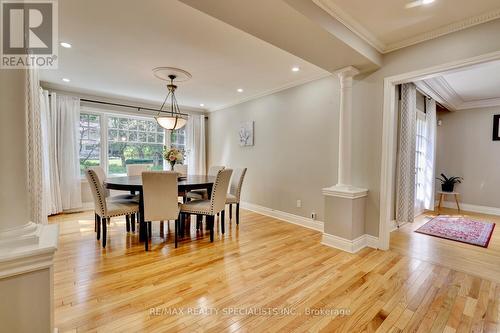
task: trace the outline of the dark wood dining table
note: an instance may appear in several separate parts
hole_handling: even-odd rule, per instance
[[[143,230],[144,224],[144,206],[143,193],[142,176],[123,176],[121,177],[110,177],[105,180],[104,184],[107,189],[125,191],[132,193],[139,192],[139,237],[142,242],[144,239],[144,234]],[[216,177],[203,175],[190,175],[183,177],[179,177],[178,184],[178,190],[179,196],[184,197],[189,191],[197,189],[206,189],[210,197]]]

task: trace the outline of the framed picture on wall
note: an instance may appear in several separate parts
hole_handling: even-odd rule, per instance
[[[495,141],[500,141],[500,114],[493,116],[493,131],[492,140]]]
[[[240,124],[239,133],[239,138],[240,146],[253,146],[254,142],[254,123],[253,121],[249,121],[247,122],[243,122]]]

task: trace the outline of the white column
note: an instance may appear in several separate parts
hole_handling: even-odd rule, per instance
[[[0,152],[3,157],[0,167],[0,278],[0,320],[3,330],[11,332],[16,331],[53,331],[53,255],[57,248],[58,232],[58,225],[39,225],[30,221],[30,198],[28,190],[27,129],[26,122],[27,103],[26,98],[28,91],[27,70],[13,69],[0,69]]]
[[[351,155],[352,147],[351,141],[352,131],[352,87],[353,77],[360,72],[354,67],[348,67],[337,73],[340,81],[340,104],[339,127],[339,148],[338,177],[337,186],[349,187],[352,186],[351,171],[351,163],[352,159]]]

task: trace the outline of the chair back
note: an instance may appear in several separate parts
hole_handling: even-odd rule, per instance
[[[139,176],[145,171],[149,171],[152,167],[154,165],[150,164],[127,164],[126,166],[127,172],[127,176]]]
[[[144,204],[144,217],[146,221],[176,220],[179,214],[177,172],[161,171],[147,171],[142,173],[143,192]]]
[[[88,167],[88,169],[95,171],[96,174],[101,184],[103,185],[106,178],[106,174],[104,170],[101,166],[90,166],[92,167]],[[110,196],[110,190],[103,187],[103,190],[106,198]]]
[[[220,211],[224,210],[226,201],[226,196],[228,189],[230,180],[233,170],[231,169],[225,169],[219,171],[215,182],[212,189],[211,198],[211,214],[213,215],[220,212]]]
[[[95,210],[96,213],[101,216],[105,216],[107,211],[106,201],[106,197],[102,182],[101,182],[96,171],[89,168],[85,170],[85,175],[89,183],[94,202]]]
[[[232,176],[229,191],[229,193],[235,196],[237,200],[238,204],[240,202],[240,198],[242,185],[246,174],[247,168],[242,168],[240,169],[235,169]]]
[[[225,166],[211,166],[208,171],[208,176],[216,177],[219,171],[225,169]]]
[[[188,166],[183,164],[175,164],[174,167],[174,171],[178,173],[182,176],[187,176],[188,170]]]

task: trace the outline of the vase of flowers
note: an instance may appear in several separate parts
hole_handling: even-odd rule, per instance
[[[179,150],[175,148],[172,148],[168,149],[165,145],[163,152],[163,156],[165,160],[167,160],[171,167],[171,171],[175,170],[174,169],[174,165],[177,163],[181,163],[183,160],[183,153]]]

